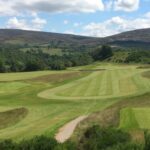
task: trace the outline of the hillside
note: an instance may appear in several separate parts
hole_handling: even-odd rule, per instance
[[[142,29],[130,31],[121,33],[122,34],[119,34],[111,36],[105,38],[107,42],[122,41],[127,41],[142,42],[148,42],[149,44],[150,40],[150,28],[146,28],[148,29]]]
[[[71,47],[86,46],[92,47],[94,46],[108,43],[111,45],[126,47],[149,47],[150,45],[150,28],[146,29],[141,29],[132,31],[124,32],[120,34],[115,35],[103,38],[99,38],[82,36],[66,34],[53,33],[34,31],[29,31],[13,29],[0,29],[0,43],[12,43],[19,44],[21,43],[26,44],[24,43],[33,44],[49,44],[54,45],[59,47],[73,46]]]
[[[113,45],[119,46],[127,48],[133,48],[144,49],[148,49],[149,51],[150,43],[150,28],[146,28],[148,29],[142,29],[130,31],[121,33],[116,35],[110,36],[105,38],[105,42],[110,44]]]
[[[0,43],[19,43],[40,44],[46,44],[51,42],[62,43],[63,45],[64,41],[66,44],[95,44],[100,41],[98,38],[87,37],[83,36],[79,36],[67,34],[52,33],[48,32],[32,31],[21,30],[15,29],[0,29]]]

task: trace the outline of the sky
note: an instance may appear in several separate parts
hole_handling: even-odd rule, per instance
[[[112,35],[127,31],[144,28],[150,28],[150,0],[0,0],[0,28],[20,29],[29,30],[41,31],[62,33],[73,34],[88,36],[99,37],[103,37]]]

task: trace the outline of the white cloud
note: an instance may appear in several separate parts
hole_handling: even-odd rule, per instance
[[[63,32],[65,33],[63,34],[75,34],[73,35],[77,34],[72,30],[67,30]]]
[[[114,8],[116,11],[120,10],[124,11],[128,11],[128,12],[137,10],[139,7],[140,0],[115,0],[114,3]]]
[[[31,30],[41,30],[46,23],[47,23],[46,20],[40,18],[36,16],[36,17],[31,20],[30,22],[25,19],[18,19],[17,17],[13,17],[8,20],[6,28],[18,29]]]
[[[64,20],[64,22],[62,22],[66,25],[70,22],[68,20]]]
[[[38,17],[34,18],[31,22],[32,24],[30,25],[34,26],[32,27],[38,30],[42,29],[43,27],[47,22],[46,20]]]
[[[83,27],[84,33],[82,34],[86,35],[91,36],[103,37],[108,36],[115,34],[117,34],[121,32],[128,31],[136,29],[145,28],[150,28],[150,16],[145,16],[144,14],[144,16],[139,18],[133,19],[125,19],[118,16],[112,18],[103,22],[99,23],[94,23],[94,22],[87,25]]]
[[[21,19],[20,20],[15,17],[12,18],[10,18],[7,23],[7,28],[21,29],[28,29],[29,27],[26,21],[27,20]]]
[[[145,17],[150,18],[150,12],[147,12],[145,15]]]
[[[53,13],[72,12],[90,12],[101,11],[105,8],[104,7],[102,0],[21,0],[0,0],[0,11],[1,15],[17,15],[21,13],[28,12],[44,12]]]
[[[80,22],[76,22],[72,25],[75,27],[78,27],[82,25],[82,23]]]
[[[0,0],[0,13],[1,17],[3,15],[16,15],[17,14],[16,10],[12,8],[13,3],[11,1],[11,3],[8,1]],[[8,3],[7,4],[7,2],[8,2]]]
[[[105,10],[111,10],[113,7],[114,2],[113,4],[114,1],[112,0],[108,0],[110,1],[106,1],[105,4]]]

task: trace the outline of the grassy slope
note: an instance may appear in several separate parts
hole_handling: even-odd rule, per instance
[[[15,124],[4,129],[0,130],[0,138],[12,138],[14,139],[29,138],[35,135],[44,134],[49,136],[54,134],[58,128],[68,121],[78,116],[105,109],[107,107],[121,100],[120,98],[106,99],[101,98],[91,99],[93,98],[87,99],[84,97],[86,97],[95,95],[97,96],[97,88],[99,92],[102,90],[103,94],[108,95],[121,93],[118,85],[114,87],[114,85],[120,82],[116,79],[118,75],[120,79],[125,79],[121,77],[126,77],[124,74],[128,75],[128,77],[123,85],[123,89],[128,91],[128,87],[131,90],[133,89],[129,87],[135,85],[138,90],[142,93],[147,91],[149,87],[147,84],[148,78],[147,80],[138,75],[145,70],[136,70],[135,66],[122,66],[106,64],[99,65],[99,64],[92,65],[83,67],[87,69],[95,67],[108,69],[111,71],[97,72],[91,72],[80,74],[75,74],[75,76],[70,76],[65,73],[76,73],[73,70],[80,69],[84,68],[80,67],[68,71],[54,73],[57,74],[56,79],[51,74],[52,72],[43,72],[11,74],[0,74],[1,78],[1,81],[11,81],[21,79],[26,81],[19,81],[19,82],[30,85],[24,87],[18,88],[13,94],[10,90],[6,90],[5,93],[0,95],[0,112],[23,107],[27,109],[28,115],[18,123]],[[59,95],[59,99],[49,97],[49,99],[45,99],[37,96],[37,94],[50,88],[66,86],[74,84],[73,83],[81,85],[81,87],[77,85],[76,90],[72,89],[73,93],[71,98],[69,89],[69,99],[65,98],[61,99]],[[85,98],[82,99],[74,99],[73,96],[78,94]],[[83,91],[88,83],[88,87],[86,90],[90,92],[90,93]],[[131,75],[135,76],[134,80],[130,78]],[[141,79],[141,85],[136,83]],[[83,81],[83,85],[79,82],[77,82],[81,80]],[[90,78],[86,84],[85,81],[87,81],[87,78]],[[125,69],[119,71],[122,67]],[[46,75],[46,77],[41,77],[42,75]],[[34,78],[35,79],[26,80],[30,78]],[[99,89],[102,81],[103,84]],[[8,82],[2,84],[10,84]],[[94,77],[92,81],[91,76]],[[59,74],[65,74],[60,76]],[[82,94],[80,95],[80,90]],[[66,92],[64,92],[65,94],[66,97]],[[140,85],[142,88],[141,90]]]
[[[138,121],[137,121],[134,110],[131,108],[123,108],[125,109],[121,110],[120,115],[120,127],[119,125],[120,128],[129,129],[133,129],[137,128],[138,130],[139,126]]]
[[[141,127],[139,123],[140,122],[148,125],[144,127],[150,128],[149,127],[150,125],[146,123],[149,121],[148,112],[147,114],[143,113],[139,113],[143,115],[141,115],[138,121],[137,120],[135,117],[135,115],[132,108],[140,111],[140,109],[145,109],[150,108],[150,100],[149,102],[150,96],[150,90],[146,93],[144,94],[139,96],[127,97],[120,99],[122,100],[105,109],[92,114],[85,120],[80,123],[75,131],[74,135],[72,136],[72,140],[76,140],[75,141],[79,139],[87,128],[94,124],[98,124],[101,126],[107,127],[110,126],[119,127],[124,129],[130,131],[131,134],[133,138],[133,140],[137,141],[138,140],[140,142],[144,140],[144,134],[142,130],[140,130]],[[144,71],[142,74],[142,76],[147,78],[148,79],[150,78],[149,73],[149,71]],[[137,67],[140,68],[145,68],[149,69],[149,67]],[[122,115],[127,116],[124,118],[122,118]],[[140,80],[135,80],[138,82],[140,82]],[[131,115],[132,113],[132,117]],[[144,116],[145,114],[145,118]]]
[[[120,119],[121,117],[120,124],[120,128],[131,129],[139,129],[137,128],[144,129],[150,129],[150,115],[149,117],[150,112],[150,108],[149,107],[147,108],[137,108],[123,109],[121,112],[121,114]]]
[[[150,129],[150,118],[149,116],[150,112],[150,108],[148,104],[146,103],[144,106],[144,107],[137,106],[137,108],[126,108],[122,110],[121,109],[120,120],[120,128],[129,129],[127,130],[132,129],[139,129],[137,128],[144,129]],[[149,79],[150,77],[150,71],[145,71],[147,72],[142,73],[142,76]],[[149,101],[149,98],[146,100]],[[141,100],[142,102],[142,99]]]

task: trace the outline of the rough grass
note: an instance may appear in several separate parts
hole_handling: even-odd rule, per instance
[[[0,129],[6,128],[10,126],[14,125],[20,121],[24,118],[25,118],[28,112],[29,111],[25,108],[16,108],[18,109],[9,110],[4,112],[0,112]]]
[[[125,130],[128,130],[131,134],[134,140],[143,141],[144,141],[144,132],[140,129],[140,125],[136,118],[136,115],[131,116],[131,114],[134,114],[133,110],[131,108],[137,109],[142,108],[150,108],[150,93],[149,93],[142,95],[128,98],[124,98],[120,101],[114,104],[113,104],[105,109],[92,114],[88,116],[88,118],[81,122],[76,129],[74,135],[72,136],[72,140],[76,141],[79,140],[82,135],[85,131],[86,129],[95,124],[99,125],[103,127],[109,127],[109,126],[113,127],[118,128],[118,127]],[[122,117],[124,113],[127,118],[122,118]],[[143,113],[143,118],[145,118],[144,115]],[[141,121],[146,122],[146,120],[142,121],[144,120]]]
[[[86,74],[86,73],[79,72],[75,71],[77,72],[71,71],[73,72],[66,72],[58,73],[47,75],[42,76],[31,79],[28,79],[27,81],[45,83],[54,83],[59,82],[57,83],[62,82],[64,82],[62,81],[67,80],[82,76]]]
[[[28,72],[14,73],[0,73],[0,82],[17,81],[20,80],[30,79],[45,75],[54,74],[58,72],[54,71],[37,71],[35,72]]]
[[[0,89],[6,84],[11,85],[11,82],[7,81],[22,80],[21,83],[30,84],[22,88],[18,88],[16,92],[11,93],[8,89],[4,89],[5,94],[0,94],[0,111],[5,111],[5,110],[23,107],[28,110],[28,115],[22,120],[18,122],[13,125],[7,127],[0,130],[0,138],[6,139],[7,138],[11,138],[17,140],[24,138],[30,138],[34,136],[43,134],[49,136],[54,136],[54,135],[62,125],[71,120],[82,115],[89,114],[99,111],[103,111],[103,117],[100,118],[105,118],[106,122],[111,122],[111,121],[115,115],[118,119],[118,113],[114,113],[107,109],[108,113],[103,110],[120,101],[126,101],[130,97],[143,94],[149,90],[149,79],[141,76],[141,72],[145,72],[145,69],[136,69],[137,66],[102,64],[97,63],[89,66],[72,68],[68,69],[70,70],[54,72],[54,71],[23,73],[4,74],[0,74],[0,80],[8,82],[0,84]],[[95,71],[83,73],[83,71],[79,72],[78,70],[91,69],[105,69],[101,71]],[[48,97],[38,97],[37,95],[44,91]],[[116,112],[118,112],[118,107],[116,108]],[[149,103],[145,100],[145,104]],[[116,123],[117,118],[113,123]],[[96,117],[99,113],[95,115]],[[104,114],[108,114],[107,116]]]
[[[150,71],[147,71],[142,74],[144,76],[142,77],[150,78]]]

